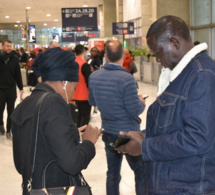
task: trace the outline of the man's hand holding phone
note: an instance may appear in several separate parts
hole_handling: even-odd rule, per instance
[[[122,136],[130,139],[131,140],[127,142],[127,143],[116,148],[116,150],[122,153],[127,153],[132,156],[138,156],[142,154],[141,145],[142,147],[142,142],[144,139],[144,134],[143,136],[142,132],[136,131],[131,131],[129,132],[120,132],[120,136]]]
[[[115,148],[117,148],[121,146],[122,145],[126,144],[131,140],[128,138],[123,136],[119,136],[111,146]]]

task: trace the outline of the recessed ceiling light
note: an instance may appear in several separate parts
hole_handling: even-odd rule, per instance
[[[15,21],[18,23],[20,23],[20,21]]]
[[[5,18],[9,18],[9,16],[5,16]]]
[[[16,27],[18,27],[18,25],[13,25]]]
[[[47,14],[48,17],[52,15],[51,14]]]
[[[31,7],[26,7],[26,9],[31,9]]]
[[[88,5],[83,5],[83,7],[88,7]]]
[[[44,26],[47,26],[47,23],[44,23]]]
[[[58,19],[53,20],[56,22],[58,22]]]

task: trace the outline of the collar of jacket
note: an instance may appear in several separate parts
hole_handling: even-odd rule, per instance
[[[195,56],[201,52],[207,49],[208,47],[206,43],[202,43],[198,45],[197,45],[194,47],[188,52],[187,53],[180,61],[172,71],[171,70],[170,77],[170,82],[172,82],[184,69]]]
[[[129,73],[125,68],[118,64],[112,63],[106,63],[104,66],[105,69],[110,70],[121,70]]]
[[[195,56],[201,52],[207,49],[208,48],[206,43],[202,43],[200,44],[195,46],[188,52],[187,53],[180,61],[175,67],[172,71],[168,68],[163,68],[160,75],[159,80],[158,87],[158,91],[157,95],[159,95],[169,86],[170,82],[171,82],[178,77],[178,76],[184,69]]]
[[[56,91],[50,86],[45,83],[41,82],[43,83],[38,83],[33,91],[42,91],[56,93]]]
[[[5,53],[1,53],[4,51],[2,49],[1,52],[0,58],[6,65],[10,59],[12,55],[11,51],[9,54]]]

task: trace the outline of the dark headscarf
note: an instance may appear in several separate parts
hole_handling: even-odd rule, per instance
[[[75,56],[72,51],[66,50],[62,50],[59,46],[58,47],[49,49],[45,52],[44,52],[40,60],[39,61],[39,69],[41,72],[42,80],[43,82],[48,81],[65,81],[78,82],[78,70],[79,66],[78,65],[75,61]]]

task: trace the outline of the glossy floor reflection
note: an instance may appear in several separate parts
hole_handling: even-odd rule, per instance
[[[13,163],[12,142],[6,139],[6,136],[0,136],[0,195],[22,195],[21,184],[21,177],[16,170]],[[88,182],[92,188],[93,195],[105,195],[106,171],[107,170],[106,159],[104,148],[104,144],[100,138],[96,144],[96,157],[92,161],[86,170],[83,171],[83,174]],[[120,185],[120,189],[121,195],[135,195],[134,180],[134,175],[127,163],[127,161],[123,160],[121,172],[122,177]],[[141,129],[145,129],[146,113],[147,109],[150,104],[155,100],[156,96],[157,87],[156,86],[143,83],[139,82],[139,94],[145,94],[150,95],[146,102],[147,106],[144,112],[139,116],[142,120]],[[91,125],[100,127],[101,125],[100,115],[99,114],[91,119]],[[24,89],[26,96],[30,94],[28,86]],[[19,98],[17,98],[17,104],[20,102]]]

